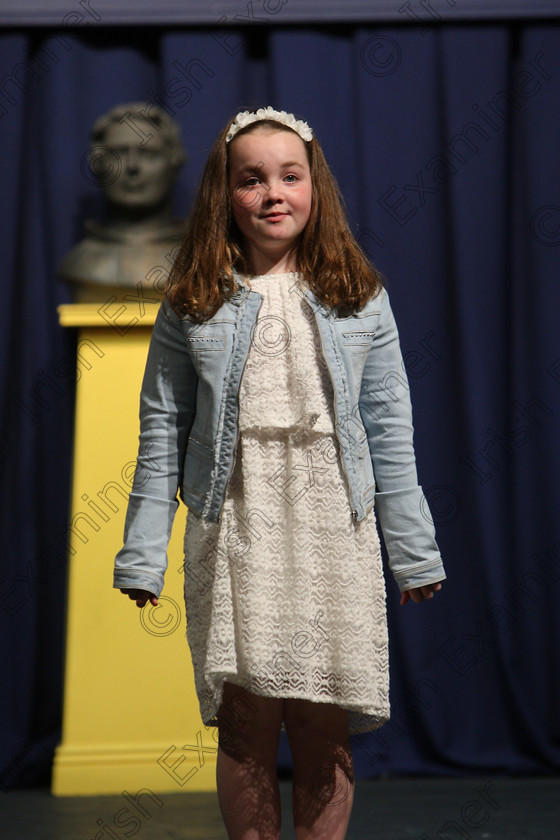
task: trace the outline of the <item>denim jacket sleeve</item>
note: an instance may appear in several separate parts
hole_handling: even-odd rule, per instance
[[[178,319],[164,298],[157,316],[151,339],[140,397],[140,433],[138,459],[125,521],[124,546],[116,556],[113,584],[115,588],[131,588],[148,590],[158,597],[163,587],[164,573],[167,567],[167,548],[178,503],[177,496],[180,487],[188,435],[194,419],[198,378],[186,349]]]
[[[388,554],[389,566],[401,591],[440,581],[446,577],[438,547],[435,541],[435,532],[427,501],[418,482],[413,442],[412,412],[407,378],[401,353],[397,328],[386,290],[383,289],[379,322],[372,346],[365,363],[360,393],[359,406],[366,431],[376,484],[375,506]]]

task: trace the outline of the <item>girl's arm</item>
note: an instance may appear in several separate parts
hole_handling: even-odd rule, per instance
[[[194,419],[198,378],[186,348],[178,318],[164,299],[157,316],[151,339],[140,398],[140,434],[137,464],[125,522],[124,543],[115,560],[114,587],[125,591],[125,595],[142,590],[147,601],[150,593],[157,598],[163,587],[164,573],[167,566],[167,549],[174,517],[178,505],[177,494],[180,486],[188,436]]]
[[[405,604],[410,597],[416,602],[432,596],[437,589],[435,585],[446,577],[440,553],[435,540],[435,532],[427,501],[418,482],[414,449],[410,391],[400,348],[397,326],[391,309],[387,292],[383,290],[378,328],[364,367],[359,404],[360,412],[366,430],[376,483],[375,507],[387,549],[390,567],[401,591],[411,593],[400,600]]]

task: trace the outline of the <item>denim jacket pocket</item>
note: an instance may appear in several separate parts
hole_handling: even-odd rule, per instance
[[[342,333],[343,346],[349,347],[353,346],[360,347],[369,347],[371,344],[375,335],[375,331],[369,331],[362,330],[358,331],[347,331]]]
[[[226,348],[226,337],[223,335],[218,335],[212,334],[210,335],[189,335],[184,337],[188,348],[193,352],[222,351]]]
[[[213,380],[219,382],[223,379],[229,355],[231,351],[231,338],[221,324],[218,329],[213,325],[204,325],[204,329],[194,331],[184,328],[183,337],[188,353],[199,376],[209,381]]]
[[[333,321],[335,332],[339,336],[339,340],[342,350],[347,350],[351,352],[366,352],[370,349],[375,337],[379,323],[380,315],[380,311],[371,311],[363,310],[352,317],[344,318],[335,318]]]

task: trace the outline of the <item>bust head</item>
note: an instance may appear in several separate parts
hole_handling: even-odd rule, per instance
[[[179,126],[160,108],[150,103],[131,103],[117,106],[96,121],[91,132],[90,167],[98,179],[112,211],[117,216],[144,216],[159,210],[169,199],[178,170],[187,158],[181,140]]]

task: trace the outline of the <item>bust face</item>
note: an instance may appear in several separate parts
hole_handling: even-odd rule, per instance
[[[108,201],[115,206],[130,209],[156,209],[171,191],[178,168],[171,158],[171,151],[167,143],[162,128],[158,131],[156,127],[140,117],[135,116],[133,121],[140,131],[136,132],[129,124],[116,122],[109,124],[101,144],[111,149],[118,157],[120,165],[120,173],[114,181],[103,186],[104,193]],[[149,139],[144,139],[151,134]]]

